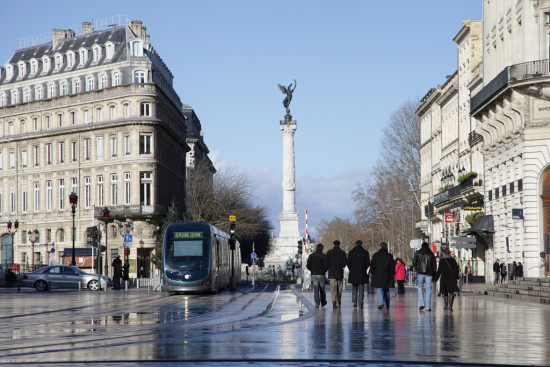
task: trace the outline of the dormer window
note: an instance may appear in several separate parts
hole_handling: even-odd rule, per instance
[[[101,57],[101,47],[97,45],[95,46],[94,46],[92,51],[93,55],[93,59],[92,62],[95,63],[99,62],[99,60]]]
[[[131,51],[133,56],[135,56],[139,57],[143,56],[143,42],[140,40],[136,40],[131,43]]]
[[[18,63],[18,78],[21,78],[25,76],[26,72],[26,64],[22,61]]]
[[[38,70],[38,61],[34,59],[30,61],[30,76],[35,76]]]
[[[63,60],[62,55],[58,54],[56,54],[55,57],[55,70],[58,71],[60,70],[62,66],[62,62]]]
[[[85,66],[83,65],[87,62],[88,52],[86,49],[80,49],[79,52],[79,57],[80,59],[79,66]]]
[[[46,57],[46,56],[42,58],[43,68],[42,73],[47,73],[50,69],[50,61],[49,57]]]
[[[6,68],[6,79],[9,80],[13,77],[13,67],[12,65],[8,65]]]
[[[107,43],[106,46],[106,59],[109,60],[113,57],[115,48],[113,43]]]
[[[72,68],[74,66],[75,60],[75,56],[74,52],[70,51],[68,52],[67,53],[67,68]]]

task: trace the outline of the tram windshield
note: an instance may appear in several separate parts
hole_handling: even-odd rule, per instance
[[[167,234],[169,237],[167,243],[165,258],[165,266],[171,270],[188,271],[197,271],[207,269],[209,256],[208,245],[208,234],[202,231],[179,231],[175,231]]]

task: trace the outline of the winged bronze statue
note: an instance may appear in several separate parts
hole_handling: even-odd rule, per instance
[[[282,93],[287,95],[283,101],[283,105],[286,109],[287,114],[290,114],[290,111],[289,106],[292,99],[292,94],[294,91],[296,87],[296,80],[294,80],[294,88],[292,88],[292,83],[287,87],[278,84],[278,86]]]

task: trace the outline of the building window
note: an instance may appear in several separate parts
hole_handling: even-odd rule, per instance
[[[58,114],[57,117],[58,123],[58,127],[62,127],[63,125],[63,116],[62,114]]]
[[[111,157],[116,157],[117,155],[117,137],[111,137]]]
[[[97,137],[97,159],[103,159],[103,153],[104,149],[103,142],[103,137]]]
[[[10,136],[14,135],[14,124],[13,122],[9,122],[8,125],[8,135]]]
[[[26,122],[25,120],[21,120],[21,133],[24,134],[26,133]]]
[[[103,206],[104,200],[103,201],[104,194],[103,196],[104,191],[103,188],[103,184],[104,180],[103,179],[103,175],[98,175],[97,178],[97,205],[99,206]]]
[[[48,180],[47,182],[46,180],[46,211],[51,211],[52,207],[52,181]]]
[[[130,176],[130,172],[125,172],[124,175],[124,204],[126,205],[130,205],[131,200],[131,196],[130,183],[131,183]]]
[[[107,77],[106,75],[102,75],[101,77],[100,75],[100,86],[98,86],[102,89],[107,88]]]
[[[59,142],[58,149],[59,147],[59,163],[64,163],[64,142]]]
[[[42,58],[43,69],[42,73],[44,74],[48,72],[50,68],[50,59],[46,56]]]
[[[142,102],[140,105],[140,116],[151,116],[151,104],[149,103]]]
[[[140,154],[151,154],[152,150],[151,141],[152,143],[152,136],[150,135],[140,135]]]
[[[73,52],[68,52],[67,55],[67,68],[72,68],[74,64],[75,56]]]
[[[75,112],[71,112],[70,115],[70,123],[71,125],[75,125],[76,121],[76,114]]]
[[[27,156],[27,152],[28,151],[24,150],[22,152],[21,150],[21,155],[22,167],[27,167],[28,161]],[[0,155],[0,171],[1,169],[1,153]]]
[[[130,155],[130,135],[125,135],[124,138],[124,154],[126,155]]]
[[[51,229],[47,229],[46,232],[46,242],[52,242],[52,231]]]
[[[114,54],[114,45],[109,43],[110,44],[106,44],[106,59],[111,59]]]
[[[15,213],[16,209],[16,200],[15,193],[14,191],[10,191],[10,213],[13,214]]]
[[[495,199],[497,199],[499,198],[499,189],[497,188],[494,189],[495,195],[494,193]]]
[[[28,195],[27,188],[25,185],[22,190],[22,212],[25,213],[28,211]]]
[[[488,201],[491,201],[492,199],[492,190],[488,191]]]
[[[89,138],[85,138],[87,139],[84,139],[84,160],[90,160],[91,152],[91,142]]]
[[[92,51],[93,57],[93,62],[96,63],[98,62],[101,56],[101,51],[100,47],[94,47]]]
[[[71,178],[71,193],[77,193],[77,178]]]
[[[46,164],[50,165],[52,162],[52,145],[51,143],[47,143],[45,146],[46,150]]]
[[[111,205],[117,205],[118,200],[117,183],[117,174],[111,174]]]
[[[60,210],[64,209],[65,188],[64,185],[64,179],[60,179],[58,180],[59,188],[59,208]]]
[[[43,97],[43,88],[40,86],[36,88],[36,100],[41,100]]]
[[[121,76],[119,72],[113,74],[113,81],[112,85],[115,86],[119,86],[121,83]]]
[[[522,179],[520,179],[516,182],[518,182],[518,192],[521,192],[523,190],[522,183]]]
[[[45,119],[46,130],[50,130],[51,128],[51,118],[50,116],[46,116]]]
[[[5,106],[6,104],[6,97],[5,93],[2,93],[0,96],[0,106]]]
[[[86,176],[85,178],[84,176],[85,187],[84,204],[85,208],[89,208],[91,204],[91,180],[90,176]]]
[[[60,95],[63,96],[68,94],[68,88],[67,83],[62,83],[61,86],[60,91]]]
[[[34,182],[34,211],[37,212],[40,210],[40,203],[39,205],[40,199],[40,195],[39,182]]]
[[[38,118],[33,118],[33,130],[35,131],[39,131],[39,125]]]
[[[73,83],[73,93],[75,93],[75,94],[80,92],[80,80],[74,80]]]
[[[77,143],[76,141],[72,142],[71,143],[71,161],[73,161],[73,162],[77,161],[78,156]]]
[[[134,82],[137,83],[145,83],[146,81],[145,74],[146,76],[145,71],[135,71],[134,74]]]
[[[80,62],[79,61],[79,66],[83,66],[86,63],[87,59],[87,50],[83,49],[82,48],[79,52]]]
[[[109,114],[110,120],[114,120],[116,117],[116,110],[115,106],[110,106],[109,110]]]
[[[1,150],[0,152],[0,170],[4,169],[3,168],[3,156]]]
[[[30,102],[31,98],[31,92],[29,88],[28,88],[24,90],[23,101],[24,102]]]
[[[152,183],[152,172],[140,172],[140,205],[144,206],[148,206],[152,205],[152,199],[151,201],[152,195],[151,191]]]
[[[89,110],[84,110],[83,113],[84,124],[86,124],[90,123]]]
[[[102,115],[102,108],[100,107],[96,109],[96,118],[97,122],[101,122],[103,120]]]
[[[506,185],[504,185],[501,187],[502,195],[503,197],[506,196]]]
[[[15,167],[15,152],[11,151],[9,155],[10,161],[10,169],[14,169]]]
[[[54,69],[57,71],[61,69],[62,63],[62,56],[60,55],[56,55],[55,58],[55,64]]]
[[[30,76],[34,76],[37,72],[38,67],[37,69],[38,64],[36,60],[31,60],[30,66],[31,64],[31,69]]]
[[[140,40],[136,40],[131,43],[131,48],[133,57],[134,56],[141,57],[143,54],[143,48],[142,43]]]
[[[55,91],[55,85],[51,84],[49,87],[49,93],[48,97],[51,98],[55,97],[56,96]]]
[[[39,166],[40,157],[39,154],[40,150],[39,146],[34,146],[33,149],[33,162],[34,166]]]
[[[18,102],[18,91],[16,90],[15,89],[12,93],[12,104],[17,104]]]
[[[125,118],[129,118],[130,116],[130,108],[129,104],[124,104],[123,107],[123,117]]]
[[[92,91],[94,88],[94,81],[93,77],[89,77],[87,80],[87,91]]]

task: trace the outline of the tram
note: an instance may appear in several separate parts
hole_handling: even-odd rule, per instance
[[[230,250],[229,235],[210,224],[205,222],[177,222],[169,225],[166,230],[164,238],[162,271],[163,291],[175,293],[192,292],[203,292],[214,293],[229,286],[231,282],[232,266],[234,270],[235,284],[240,283],[241,265],[241,257],[240,246],[237,241],[234,252]]]

